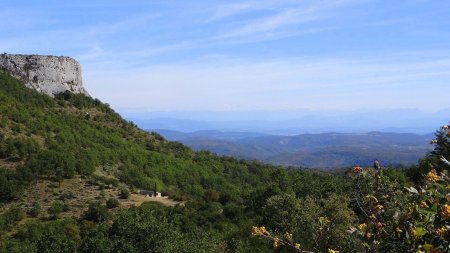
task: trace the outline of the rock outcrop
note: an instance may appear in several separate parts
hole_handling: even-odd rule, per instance
[[[74,59],[67,57],[48,56],[36,55],[24,55],[2,54],[0,56],[0,69],[5,70],[24,83],[27,87],[32,88],[48,95],[53,96],[61,92],[70,91],[74,93],[82,93],[88,95],[87,91],[83,87],[80,64]]]

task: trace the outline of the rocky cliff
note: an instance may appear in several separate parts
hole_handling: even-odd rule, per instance
[[[23,55],[1,54],[0,57],[0,69],[5,70],[21,81],[28,87],[49,95],[51,96],[66,91],[70,91],[74,93],[82,93],[88,95],[82,84],[81,67],[77,61],[68,57],[47,56],[37,55]]]

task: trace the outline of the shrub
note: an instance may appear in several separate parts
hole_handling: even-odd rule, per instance
[[[111,198],[107,200],[106,205],[109,209],[110,209],[114,208],[119,207],[120,203],[116,198]]]
[[[57,218],[60,213],[64,212],[69,210],[69,207],[63,202],[58,200],[53,202],[52,203],[50,207],[49,206],[48,212],[53,218]]]
[[[25,212],[20,207],[16,206],[12,206],[11,208],[4,213],[0,215],[0,232],[9,228],[15,224],[25,218]]]
[[[75,198],[75,194],[73,192],[69,191],[65,192],[63,192],[59,197],[60,200],[62,201],[69,200]]]
[[[119,197],[122,199],[128,199],[130,196],[130,192],[127,188],[123,187],[120,188]]]
[[[22,183],[21,185],[20,181],[16,180],[16,176],[17,177],[13,171],[1,168],[0,169],[0,202],[6,202],[20,197],[23,190]]]
[[[35,139],[27,137],[18,137],[16,138],[9,138],[4,141],[0,142],[0,158],[5,158],[9,160],[14,162],[21,161],[26,158],[38,152],[39,148],[39,145]]]
[[[42,151],[39,155],[28,161],[25,166],[38,175],[47,176],[51,176],[55,179],[59,181],[65,178],[71,178],[75,175],[76,169],[76,162],[72,155],[64,151],[58,150],[60,151],[52,150],[45,150],[47,151]]]
[[[40,204],[38,203],[40,202],[34,202],[31,208],[28,213],[31,217],[38,217],[41,212],[41,208],[42,209]]]
[[[99,202],[94,202],[90,204],[87,211],[85,212],[84,217],[87,221],[88,220],[96,222],[102,222],[108,219],[110,215],[107,207]]]
[[[360,182],[355,190],[356,194],[355,199],[356,205],[362,214],[359,225],[352,228],[352,232],[361,239],[369,252],[377,252],[387,248],[397,249],[402,252],[414,252],[435,250],[432,252],[438,252],[450,247],[448,237],[449,231],[450,208],[448,208],[448,195],[450,191],[448,187],[450,180],[446,174],[438,174],[433,168],[425,177],[425,183],[420,185],[407,187],[403,189],[395,185],[383,175],[383,171],[371,172],[362,172],[353,179]]]
[[[346,235],[347,223],[352,222],[353,216],[344,208],[346,201],[344,196],[333,196],[330,203],[323,202],[323,206],[315,208],[309,215],[300,215],[295,218],[295,197],[291,196],[288,201],[284,201],[279,195],[269,198],[263,210],[272,216],[265,222],[275,229],[275,233],[269,231],[264,227],[253,226],[252,235],[269,239],[275,248],[286,247],[297,252],[304,252],[303,247],[321,252],[339,252],[334,249],[349,251],[366,252],[389,252],[393,250],[397,252],[447,252],[450,248],[450,179],[447,172],[450,167],[450,126],[444,125],[436,134],[436,139],[431,142],[436,145],[434,150],[421,166],[428,166],[427,172],[413,175],[415,180],[419,174],[421,178],[416,185],[405,186],[405,178],[389,170],[354,167],[348,174],[352,184],[350,192],[351,198],[350,205],[358,216],[355,224],[347,231],[357,240],[354,248],[344,245],[351,241]],[[306,217],[316,217],[325,210],[326,216],[320,216],[318,226],[311,226],[314,221],[301,222]],[[288,232],[296,229],[305,232],[300,238]],[[309,201],[303,201],[298,213],[307,206]],[[303,245],[295,242],[306,239],[307,243]],[[308,240],[307,236],[315,234],[319,236]],[[287,231],[283,236],[276,231]],[[414,167],[415,172],[421,172]],[[324,242],[329,245],[321,246]],[[310,245],[313,240],[315,245]]]

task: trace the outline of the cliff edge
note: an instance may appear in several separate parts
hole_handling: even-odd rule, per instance
[[[51,96],[67,91],[89,95],[83,86],[81,72],[81,66],[77,61],[69,57],[46,56],[40,55],[24,55],[2,54],[0,56],[0,69],[6,71],[16,78],[23,82],[26,86]]]

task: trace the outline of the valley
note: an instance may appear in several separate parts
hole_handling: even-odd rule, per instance
[[[376,158],[385,166],[413,165],[431,150],[430,140],[433,138],[434,134],[414,134],[379,132],[357,133],[353,134],[345,133],[304,134],[285,136],[246,132],[226,132],[211,130],[199,131],[187,133],[172,130],[154,129],[154,131],[159,133],[169,140],[178,141],[196,150],[207,150],[217,154],[231,156],[240,159],[253,159],[277,165],[311,168],[339,168],[352,166],[356,164],[363,166],[370,166]]]

